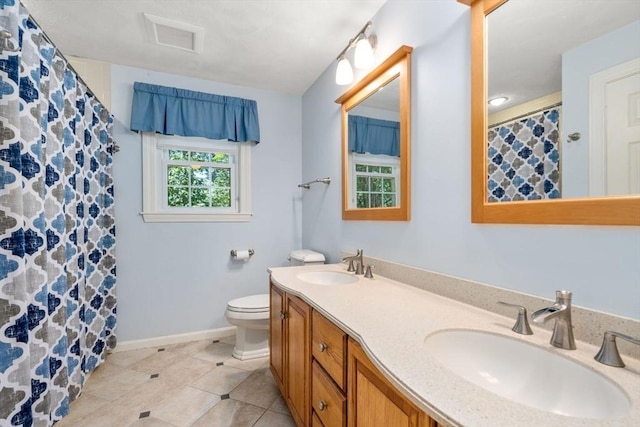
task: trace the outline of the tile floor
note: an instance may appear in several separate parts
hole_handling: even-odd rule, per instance
[[[296,427],[269,370],[268,358],[240,361],[231,356],[235,337],[231,336],[217,341],[199,341],[109,354],[105,362],[94,371],[85,385],[81,396],[72,403],[70,414],[58,423],[55,427],[185,427],[189,426],[198,427]]]

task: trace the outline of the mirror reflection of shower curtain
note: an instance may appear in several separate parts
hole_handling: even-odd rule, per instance
[[[488,202],[495,202],[560,198],[559,143],[560,107],[554,107],[533,113],[529,116],[491,127],[488,132],[488,163],[487,167],[488,177]]]

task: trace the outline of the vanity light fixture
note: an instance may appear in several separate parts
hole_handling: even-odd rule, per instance
[[[488,103],[492,106],[499,106],[507,102],[510,99],[507,97],[497,97],[489,100]]]
[[[349,61],[346,56],[349,50],[355,46],[354,63],[355,67],[360,69],[369,68],[374,64],[374,55],[373,51],[377,42],[377,37],[373,35],[366,36],[366,32],[373,26],[370,20],[357,34],[353,39],[351,39],[343,51],[337,56],[338,64],[336,74],[336,84],[341,85],[346,85],[353,82],[353,70]]]

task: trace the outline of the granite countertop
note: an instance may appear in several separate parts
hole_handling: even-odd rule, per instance
[[[549,344],[551,332],[531,324],[534,335],[525,336],[511,332],[515,317],[506,317],[400,283],[377,275],[371,280],[359,275],[357,284],[327,286],[311,284],[296,278],[301,272],[326,270],[347,271],[342,263],[316,266],[270,268],[269,272],[275,285],[301,298],[336,324],[362,345],[366,353],[384,374],[411,400],[439,422],[456,426],[517,426],[540,425],[585,426],[623,426],[640,425],[640,360],[622,356],[627,366],[623,368],[608,367],[593,360],[599,348],[577,340],[577,350],[570,351],[558,349]],[[517,403],[487,391],[457,376],[426,353],[424,342],[427,336],[444,329],[471,329],[495,333],[531,343],[576,361],[589,369],[601,373],[622,388],[631,400],[631,410],[623,417],[602,420],[564,416],[544,411]]]

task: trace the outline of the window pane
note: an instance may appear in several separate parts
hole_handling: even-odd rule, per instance
[[[360,208],[367,208],[369,207],[368,198],[368,194],[366,193],[357,193],[357,207]]]
[[[220,189],[218,188],[213,190],[213,207],[231,207],[231,189]]]
[[[392,167],[383,167],[385,166],[381,167],[381,172],[387,174],[392,174]]]
[[[216,163],[232,163],[231,160],[231,155],[224,153],[216,153],[212,154],[212,161]]]
[[[207,187],[211,185],[211,181],[209,175],[209,169],[205,167],[202,167],[195,165],[190,168],[191,170],[191,185],[194,186],[207,186]]]
[[[191,193],[191,202],[192,206],[197,207],[210,207],[210,203],[209,188],[192,188]]]
[[[169,159],[172,160],[187,160],[188,158],[188,151],[178,150],[169,150]]]
[[[212,161],[211,160],[211,153],[205,152],[191,152],[191,161],[206,162]]]
[[[371,181],[371,190],[379,192],[382,191],[382,178],[372,178]]]
[[[368,191],[369,189],[369,181],[368,177],[358,176],[357,179],[357,191]]]
[[[382,207],[382,194],[371,194],[371,207]]]
[[[367,168],[367,166],[362,164],[356,164],[355,167],[356,172],[366,172]]]
[[[212,180],[214,187],[231,187],[231,170],[227,168],[211,168]]]
[[[175,207],[189,207],[189,193],[188,188],[182,187],[168,187],[168,206]]]
[[[394,207],[396,206],[395,201],[395,195],[393,194],[384,194],[383,199],[384,203],[384,207]]]
[[[168,185],[180,185],[189,186],[189,167],[185,166],[168,166],[168,173],[167,177],[168,177],[167,181]]]
[[[375,166],[369,165],[368,167],[368,171],[371,172],[380,172],[380,166]]]
[[[384,178],[383,183],[383,191],[386,193],[391,193],[395,192],[395,179],[393,178]]]

